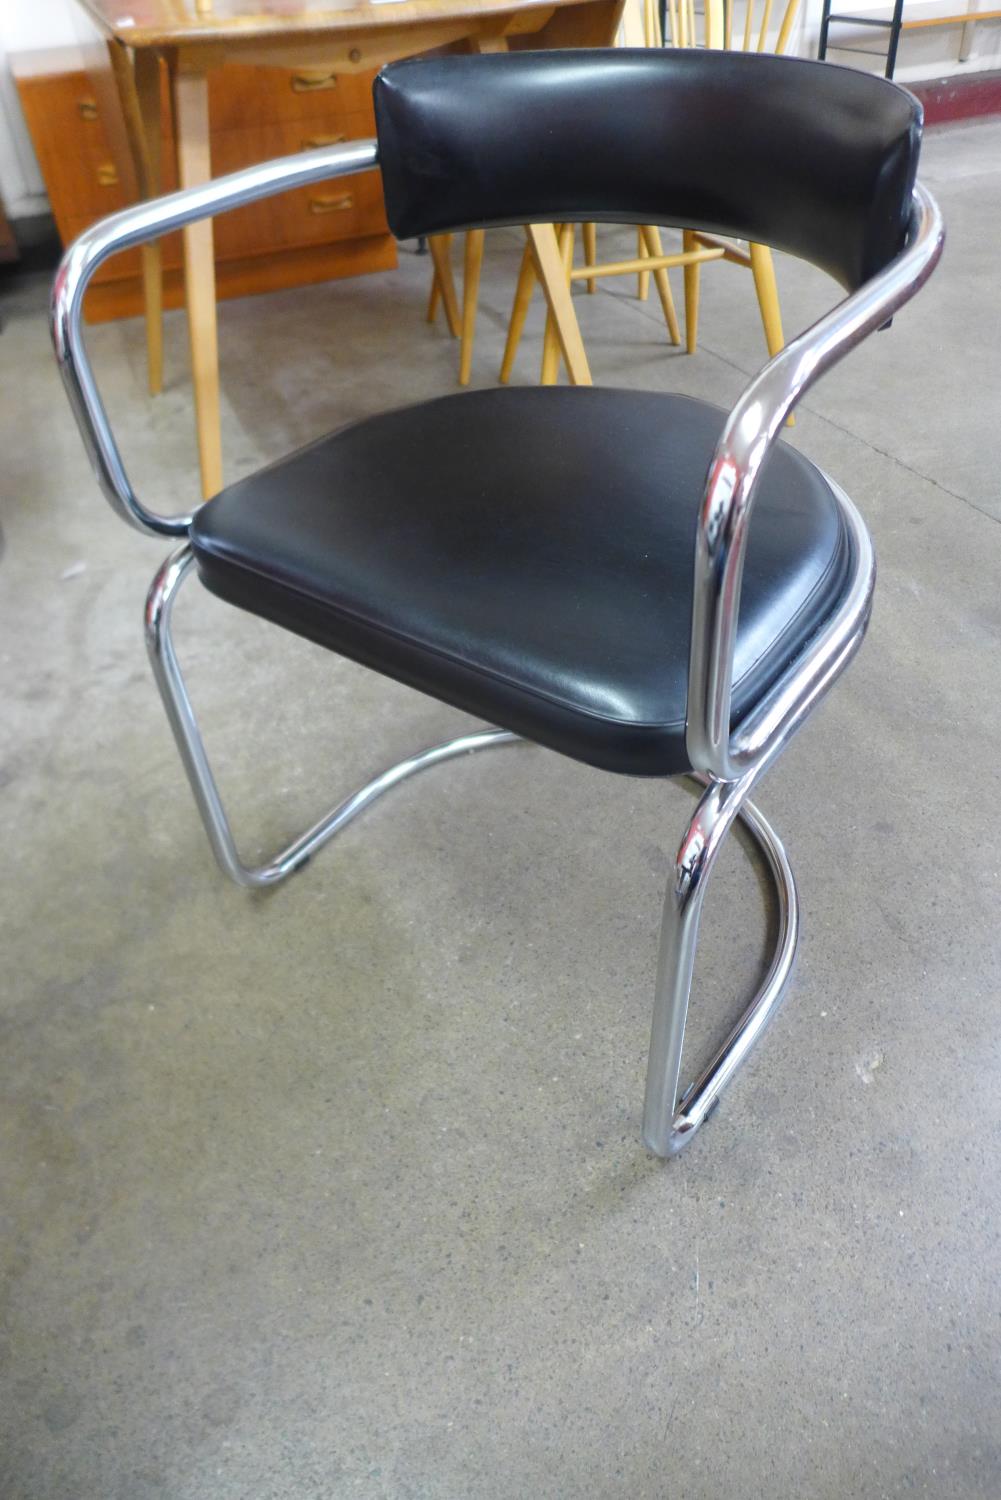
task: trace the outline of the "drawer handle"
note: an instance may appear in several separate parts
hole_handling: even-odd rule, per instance
[[[293,74],[291,78],[291,88],[293,92],[302,93],[336,89],[338,80],[336,73],[317,73],[303,72]]]
[[[98,111],[96,102],[92,99],[80,99],[77,106],[80,117],[85,120],[96,120],[98,116]]]
[[[336,133],[334,134],[319,135],[301,140],[300,150],[306,150],[326,147],[345,142],[348,138],[345,133]]]
[[[353,207],[353,194],[343,194],[335,196],[326,196],[310,197],[309,202],[309,212],[315,215],[319,215],[347,211]]]
[[[100,186],[108,186],[117,185],[119,180],[117,169],[113,163],[103,163],[97,167],[97,181]]]

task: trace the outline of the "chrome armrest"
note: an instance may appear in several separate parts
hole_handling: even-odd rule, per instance
[[[832,670],[861,639],[870,608],[872,580],[860,579],[835,615],[749,716],[731,733],[732,676],[743,568],[756,484],[765,460],[795,405],[822,375],[871,333],[884,325],[923,285],[939,260],[945,236],[941,216],[933,197],[916,186],[906,247],[888,266],[773,357],[751,381],[731,411],[711,462],[701,502],[697,532],[686,738],[690,761],[695,770],[731,782],[765,761],[788,737]]]
[[[114,510],[139,530],[152,534],[185,535],[196,512],[167,516],[151,511],[138,499],[129,480],[94,378],[82,335],[82,305],[85,291],[96,269],[112,255],[150,241],[193,222],[300,186],[377,167],[377,142],[368,140],[325,147],[260,164],[176,193],[132,206],[104,219],[85,231],[68,249],[57,272],[52,292],[50,328],[62,379],[100,487]]]

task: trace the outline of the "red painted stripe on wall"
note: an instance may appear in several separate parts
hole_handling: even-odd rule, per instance
[[[1001,73],[981,73],[965,77],[953,77],[916,84],[907,85],[923,103],[926,124],[930,125],[997,115],[1001,115]]]

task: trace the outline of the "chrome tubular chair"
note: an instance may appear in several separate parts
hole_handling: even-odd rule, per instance
[[[764,56],[619,50],[440,58],[391,65],[375,83],[378,141],[311,150],[128,209],[88,230],[67,253],[54,286],[53,337],[64,381],[101,487],[114,509],[140,530],[184,539],[155,576],[145,608],[150,659],[211,844],[223,871],[245,887],[280,882],[376,798],[403,779],[458,754],[524,739],[620,774],[696,777],[702,793],[681,840],[666,890],[646,1095],[643,1140],[662,1157],[680,1150],[705,1120],[777,1005],[792,968],[800,924],[795,883],[781,843],[747,795],[860,648],[875,586],[873,548],[859,512],[835,484],[779,439],[788,415],[813,382],[915,294],[939,258],[943,229],[933,200],[914,184],[922,119],[917,101],[893,84],[841,68]],[[596,389],[499,389],[447,396],[344,427],[180,516],[153,513],[131,489],[82,341],[81,304],[89,278],[108,255],[281,190],[380,166],[390,224],[400,237],[494,225],[594,220],[695,227],[797,252],[835,275],[850,295],[761,369],[729,414],[685,397]],[[240,860],[171,643],[171,613],[180,584],[194,570],[213,594],[501,727],[484,728],[422,752],[378,776],[259,869]],[[760,848],[775,884],[780,914],[778,944],[763,984],[708,1067],[679,1097],[682,1047],[701,906],[708,878],[729,829],[739,816]]]

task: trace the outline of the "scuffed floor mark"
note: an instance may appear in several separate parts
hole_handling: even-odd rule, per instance
[[[857,1061],[855,1066],[856,1074],[864,1084],[868,1085],[872,1082],[877,1071],[884,1065],[884,1052],[876,1047],[867,1052]]]

